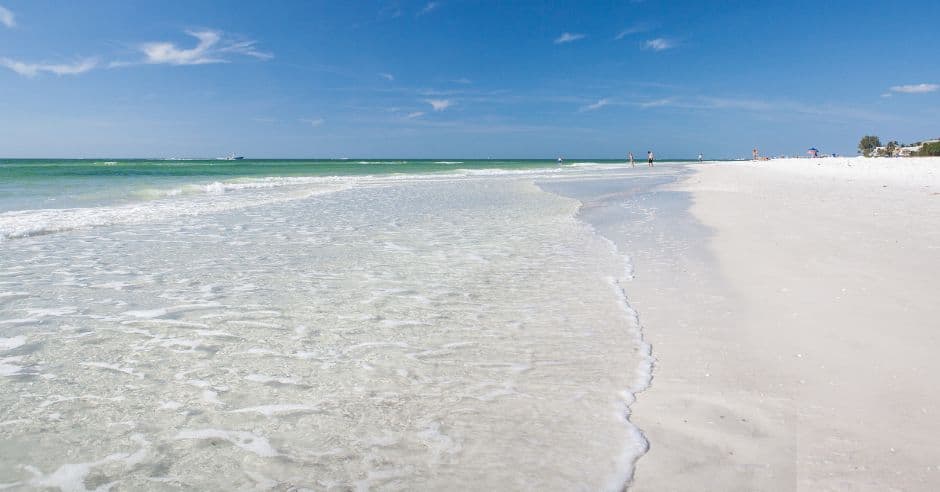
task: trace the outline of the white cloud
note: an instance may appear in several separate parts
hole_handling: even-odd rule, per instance
[[[300,118],[299,121],[303,123],[308,124],[311,126],[316,127],[320,126],[326,121],[322,118]]]
[[[253,57],[262,60],[267,60],[271,59],[275,56],[268,52],[259,51],[255,46],[258,41],[250,40],[243,40],[241,41],[229,41],[223,46],[219,48],[219,51],[223,53],[233,53]]]
[[[0,5],[0,24],[4,25],[8,28],[12,28],[16,26],[14,14],[9,10]]]
[[[201,31],[185,31],[190,35],[198,39],[197,45],[189,49],[178,48],[173,42],[154,42],[142,44],[139,48],[146,57],[143,63],[154,64],[193,65],[228,62],[225,56],[233,54],[253,57],[262,60],[271,59],[273,55],[257,50],[255,41],[236,41],[223,39],[221,31],[205,30]]]
[[[60,64],[28,63],[6,58],[0,58],[0,65],[9,69],[21,75],[29,77],[35,76],[41,72],[46,72],[58,75],[73,75],[83,73],[93,69],[99,65],[97,59],[89,58],[77,61],[71,64]]]
[[[663,51],[675,47],[675,42],[671,40],[663,38],[654,38],[656,39],[647,40],[643,45],[644,49],[649,49],[655,51]]]
[[[599,109],[610,104],[610,101],[605,98],[597,101],[597,102],[584,106],[579,109],[583,112],[586,111],[591,111]]]
[[[473,83],[472,81],[466,78],[457,78],[459,79],[454,79],[452,82],[459,84],[461,84],[468,85]]]
[[[415,112],[409,113],[406,117],[406,118],[411,119],[420,117],[426,114],[424,113],[426,112],[417,111]]]
[[[443,111],[452,105],[452,101],[445,99],[429,99],[425,101],[430,104],[434,111]]]
[[[920,93],[927,93],[934,92],[940,89],[940,85],[936,84],[929,84],[924,83],[920,84],[907,85],[895,86],[890,87],[891,92],[911,94]]]
[[[419,11],[417,15],[420,16],[431,12],[437,8],[438,6],[439,8],[439,3],[437,2],[432,1],[432,2],[427,3],[424,8],[420,11]]]
[[[644,23],[639,23],[632,26],[622,30],[615,36],[614,40],[619,40],[629,35],[641,33],[649,31],[654,28],[654,24]]]
[[[392,74],[388,73],[379,73],[378,75],[383,78],[389,81],[393,81],[396,79],[395,78]]]
[[[562,44],[571,42],[576,41],[582,39],[586,37],[586,35],[577,33],[573,34],[571,33],[565,32],[553,41],[556,44]]]

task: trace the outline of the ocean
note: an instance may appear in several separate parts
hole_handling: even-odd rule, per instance
[[[634,462],[648,444],[627,418],[634,394],[649,385],[651,361],[638,319],[626,298],[632,270],[628,255],[579,217],[583,202],[547,191],[551,182],[634,180],[638,188],[676,174],[681,166],[633,169],[619,161],[473,161],[469,160],[195,161],[99,159],[95,160],[0,160],[0,487],[92,489],[382,489],[620,490],[630,479]]]

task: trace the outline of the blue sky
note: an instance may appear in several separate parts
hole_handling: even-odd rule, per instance
[[[619,157],[652,149],[663,157],[739,157],[757,146],[766,154],[798,154],[815,145],[825,152],[854,153],[859,137],[870,133],[904,142],[940,136],[939,1],[806,1],[777,2],[715,1],[503,1],[427,0],[211,2],[0,0],[0,156],[85,157],[113,156],[212,157],[235,152],[251,157]]]

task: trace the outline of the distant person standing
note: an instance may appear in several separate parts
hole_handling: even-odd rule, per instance
[[[650,167],[654,167],[654,155],[652,151],[648,151],[648,166]]]
[[[757,148],[756,147],[752,150],[752,154],[753,160],[757,161],[759,157],[759,152]]]
[[[629,151],[628,156],[629,162],[631,166],[635,168],[635,163],[634,156],[631,151],[630,153]]]
[[[701,162],[703,161],[703,154],[700,153],[698,156],[698,161]]]

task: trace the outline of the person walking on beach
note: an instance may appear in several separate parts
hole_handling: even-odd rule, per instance
[[[648,166],[650,167],[654,167],[653,163],[654,161],[654,155],[652,151],[648,151]]]
[[[703,154],[700,153],[698,156],[698,161],[701,162],[702,162],[703,158]]]
[[[630,153],[629,151],[628,156],[629,162],[631,166],[635,168],[635,165],[634,156],[631,151]]]
[[[754,161],[757,161],[759,156],[759,152],[757,148],[755,147],[752,151],[752,156]]]

